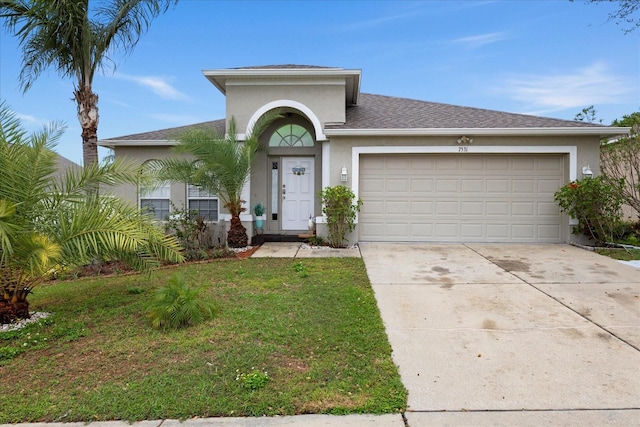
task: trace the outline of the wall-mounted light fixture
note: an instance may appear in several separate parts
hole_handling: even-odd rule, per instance
[[[340,176],[341,182],[346,182],[348,178],[347,168],[343,166],[341,170],[341,178]]]
[[[304,175],[305,173],[305,168],[299,165],[298,165],[292,168],[293,175]]]
[[[458,144],[471,144],[473,141],[473,139],[466,136],[461,136],[457,141]]]
[[[591,178],[593,177],[593,173],[591,169],[590,170],[590,165],[586,165],[588,166],[583,166],[582,171],[583,178]]]

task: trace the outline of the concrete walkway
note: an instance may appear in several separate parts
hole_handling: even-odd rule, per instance
[[[335,257],[361,257],[359,248],[334,249],[329,247],[310,247],[301,243],[289,242],[265,242],[251,257],[258,258],[270,257],[277,258],[312,258]]]

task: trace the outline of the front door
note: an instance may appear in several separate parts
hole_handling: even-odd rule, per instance
[[[310,216],[315,216],[314,207],[314,157],[282,157],[282,186],[281,190],[282,204],[282,230],[306,230],[308,227],[308,220]]]

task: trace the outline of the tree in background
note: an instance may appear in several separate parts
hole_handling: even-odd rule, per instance
[[[613,126],[631,127],[630,136],[617,138],[603,142],[601,146],[600,156],[602,173],[608,180],[622,182],[622,193],[625,203],[633,208],[636,212],[640,213],[640,112],[635,112],[613,121]]]
[[[588,3],[600,3],[604,2],[615,3],[617,7],[616,11],[609,14],[609,20],[615,21],[618,25],[623,24],[627,27],[622,30],[627,34],[640,27],[640,17],[638,13],[640,10],[640,0],[587,0]]]
[[[574,116],[574,120],[589,123],[602,123],[602,119],[597,119],[597,111],[593,105],[584,108],[578,113]]]
[[[99,117],[98,110],[98,95],[93,92],[92,86],[95,72],[105,68],[106,60],[113,62],[107,55],[119,49],[126,53],[131,52],[154,18],[165,12],[173,4],[179,0],[116,0],[97,2],[95,7],[90,7],[90,0],[0,0],[0,18],[4,19],[5,27],[18,38],[22,51],[22,69],[19,78],[22,89],[26,92],[45,69],[54,68],[63,78],[75,78],[73,97],[77,105],[77,114],[82,130],[83,164],[87,166],[98,164],[97,135]]]
[[[98,203],[87,203],[87,188],[126,182],[137,182],[140,169],[116,161],[108,165],[92,165],[82,168],[71,168],[59,177],[56,164],[57,155],[51,150],[64,129],[54,124],[38,133],[27,134],[18,119],[0,102],[0,323],[8,323],[15,318],[29,318],[28,294],[38,285],[50,277],[52,273],[88,264],[96,260],[106,261],[115,260],[122,261],[135,269],[148,270],[159,265],[161,260],[176,262],[182,261],[181,248],[174,237],[164,235],[160,228],[155,227],[151,218],[141,214],[136,207],[125,204],[121,199],[105,196],[94,199]]]
[[[246,229],[241,223],[240,214],[247,210],[243,206],[242,191],[250,175],[251,167],[254,161],[260,145],[259,137],[274,120],[281,117],[278,111],[273,110],[262,117],[246,135],[244,141],[239,141],[237,137],[235,119],[231,118],[226,136],[220,135],[208,128],[199,128],[178,136],[179,143],[173,147],[173,152],[187,154],[188,158],[167,158],[152,162],[148,165],[160,181],[181,182],[196,185],[212,194],[216,194],[231,216],[231,222],[227,237],[227,245],[232,248],[246,247],[248,243]]]

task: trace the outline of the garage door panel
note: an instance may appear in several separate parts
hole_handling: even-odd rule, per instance
[[[562,231],[559,225],[548,224],[550,225],[539,225],[537,234],[543,238],[552,239],[561,239],[561,233]]]
[[[472,215],[484,215],[484,207],[485,203],[481,201],[466,201],[468,202],[462,201],[464,202],[460,202],[460,211],[461,215],[465,216]]]
[[[461,193],[480,193],[484,192],[484,181],[480,179],[461,179]]]
[[[434,212],[434,202],[428,201],[411,201],[411,208],[410,212],[412,215],[417,217],[423,215],[432,215]]]
[[[435,230],[435,234],[436,238],[442,238],[447,239],[458,238],[459,234],[459,223],[436,223]]]
[[[451,193],[458,194],[458,187],[459,179],[436,179],[436,193]]]
[[[475,240],[483,237],[484,233],[484,224],[480,223],[462,223],[461,226],[461,237],[465,240]]]
[[[543,195],[554,195],[557,190],[563,185],[561,180],[559,179],[550,180],[546,179],[541,179],[537,181],[538,183],[538,194]]]
[[[524,240],[531,240],[535,239],[535,234],[534,232],[536,227],[531,224],[513,224],[511,230],[513,239]]]
[[[531,216],[535,215],[535,206],[533,202],[512,202],[512,215],[517,216]]]
[[[411,203],[409,200],[400,201],[396,200],[394,201],[387,201],[385,204],[384,214],[389,215],[400,215],[398,216],[406,215],[406,213],[410,211],[410,207]]]
[[[521,194],[526,194],[530,195],[534,193],[536,188],[534,180],[530,179],[524,179],[526,180],[519,179],[515,179],[511,181],[512,183],[512,195]]]
[[[364,198],[374,194],[384,194],[384,179],[380,178],[370,178],[372,177],[361,180],[361,194]]]
[[[486,202],[486,212],[488,216],[508,216],[510,212],[509,205],[510,207],[510,203],[506,201],[502,202]]]
[[[500,193],[509,195],[510,185],[509,181],[505,179],[486,179],[486,183],[487,193]]]
[[[561,212],[559,207],[556,203],[546,202],[538,202],[537,209],[537,214],[540,216],[547,216],[555,218],[559,216]]]
[[[411,178],[411,184],[410,191],[415,193],[426,192],[431,193],[434,189],[434,179],[429,179]]]
[[[387,193],[393,192],[398,193],[409,193],[410,189],[409,181],[410,182],[409,178],[388,178],[385,182],[384,188]]]
[[[553,198],[555,191],[562,186],[565,179],[563,155],[460,155],[426,155],[366,156],[361,157],[360,196],[364,202],[359,218],[360,241],[416,241],[563,242],[560,210]]]

